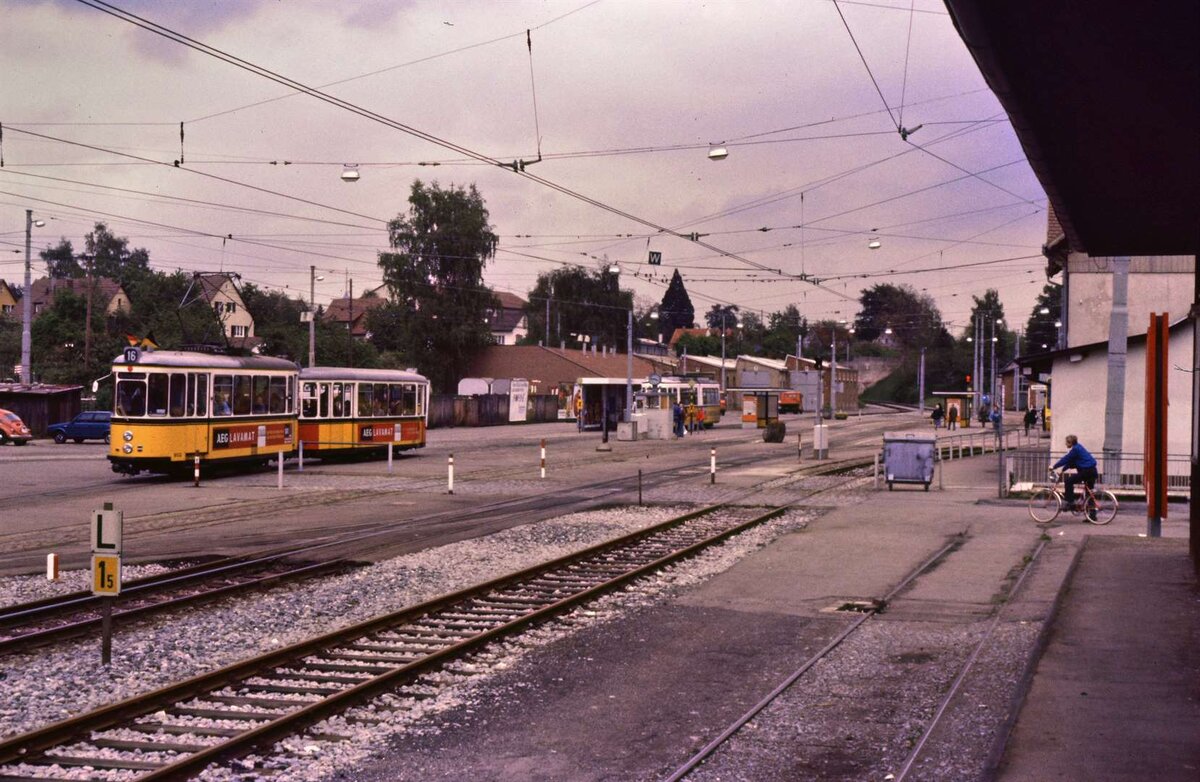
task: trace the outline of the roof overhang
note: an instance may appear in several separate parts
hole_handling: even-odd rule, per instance
[[[1200,28],[1200,3],[1186,1],[1138,3],[1098,0],[1087,2],[1048,2],[1044,0],[945,0],[957,29],[987,81],[1008,114],[1033,169],[1051,201],[1072,249],[1094,255],[1190,255],[1200,253],[1200,48],[1193,37]]]

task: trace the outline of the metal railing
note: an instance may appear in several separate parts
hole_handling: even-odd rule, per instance
[[[1117,463],[1112,465],[1104,453],[1093,453],[1096,459],[1100,482],[1106,489],[1123,493],[1144,494],[1143,477],[1143,453],[1123,452],[1114,457]],[[1006,457],[1009,491],[1026,491],[1049,482],[1047,477],[1049,468],[1062,454],[1058,453],[1051,454],[1049,450],[1039,451],[1015,451]],[[1168,494],[1178,496],[1190,496],[1190,476],[1191,464],[1189,455],[1168,454],[1166,468]]]
[[[1034,432],[1027,436],[1021,428],[1003,431],[1003,436],[998,436],[994,430],[986,430],[957,435],[952,435],[939,437],[936,444],[939,456],[943,460],[949,461],[983,454],[994,453],[998,450],[1010,451],[1036,447],[1044,447],[1043,438]]]

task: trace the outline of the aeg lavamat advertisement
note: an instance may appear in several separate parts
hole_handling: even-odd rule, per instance
[[[291,445],[293,441],[293,426],[289,423],[214,427],[212,447],[215,450]]]

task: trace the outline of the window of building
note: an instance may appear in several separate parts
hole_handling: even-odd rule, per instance
[[[231,336],[235,338],[243,338],[248,336],[248,327],[244,325],[231,325]]]

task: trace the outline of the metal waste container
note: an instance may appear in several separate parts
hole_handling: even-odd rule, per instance
[[[910,433],[885,433],[883,439],[883,451],[884,473],[889,490],[893,489],[893,483],[923,484],[927,492],[933,477],[935,459],[936,439],[933,435]]]

